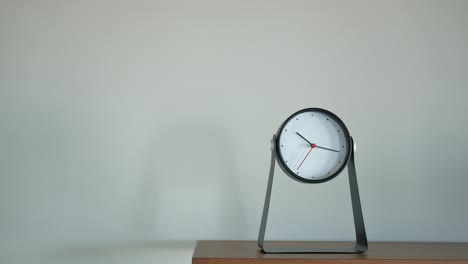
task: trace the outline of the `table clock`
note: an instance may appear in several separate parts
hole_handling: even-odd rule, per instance
[[[327,110],[319,108],[307,108],[294,113],[281,124],[277,132],[273,135],[271,147],[271,159],[269,176],[261,223],[257,244],[266,253],[327,253],[344,254],[363,253],[367,251],[368,246],[359,193],[355,167],[354,154],[356,149],[353,139],[344,123],[338,116]],[[276,162],[286,175],[299,182],[307,184],[315,184],[327,182],[338,176],[347,165],[349,180],[356,239],[355,247],[342,249],[328,248],[278,248],[266,247],[264,241],[273,182],[274,171]]]

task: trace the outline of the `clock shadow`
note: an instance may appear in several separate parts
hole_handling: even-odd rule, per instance
[[[202,124],[196,123],[186,124],[173,123],[160,125],[147,149],[145,165],[136,199],[135,226],[136,232],[141,239],[239,239],[247,236],[247,226],[241,202],[238,174],[232,141],[226,131],[222,127],[211,124]]]

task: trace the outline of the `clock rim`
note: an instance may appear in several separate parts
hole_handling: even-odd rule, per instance
[[[285,174],[297,181],[304,183],[309,183],[313,184],[326,182],[331,180],[337,177],[344,169],[347,165],[350,157],[353,146],[351,146],[352,142],[350,134],[344,122],[336,115],[328,110],[321,108],[305,108],[294,113],[287,118],[280,126],[276,134],[275,145],[276,158],[279,162],[278,163]],[[280,150],[281,149],[276,146],[280,146],[279,142],[283,129],[288,122],[293,118],[298,115],[305,112],[319,112],[328,116],[334,119],[342,129],[342,130],[345,135],[345,139],[348,146],[344,161],[339,169],[333,174],[323,179],[317,180],[306,179],[296,175],[285,163]]]

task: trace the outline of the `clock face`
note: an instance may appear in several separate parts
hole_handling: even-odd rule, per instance
[[[335,177],[343,170],[347,163],[351,152],[351,141],[349,133],[344,123],[335,115],[327,110],[316,108],[308,108],[295,113],[286,120],[279,129],[277,134],[276,145],[277,156],[280,166],[286,174],[299,181],[310,183],[317,183],[327,181]]]

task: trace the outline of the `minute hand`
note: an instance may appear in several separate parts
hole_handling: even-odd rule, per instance
[[[323,147],[316,145],[317,148],[323,149],[335,152],[340,152],[337,150],[331,149]]]

